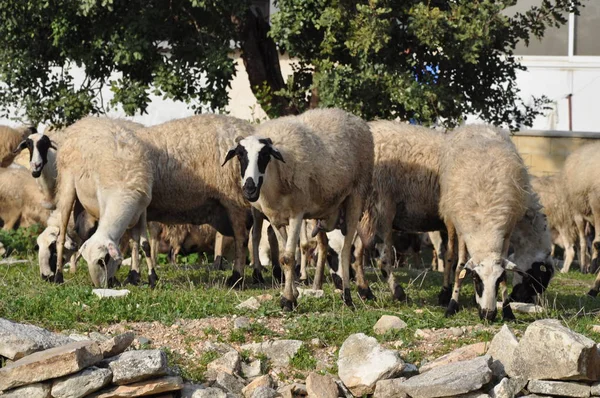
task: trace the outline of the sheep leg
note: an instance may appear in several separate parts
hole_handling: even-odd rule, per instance
[[[11,231],[18,225],[20,218],[21,214],[16,214],[12,217],[6,219],[2,228],[5,231]]]
[[[57,283],[64,283],[63,273],[64,249],[68,224],[76,197],[76,189],[72,178],[67,174],[61,179],[61,183],[58,191],[60,195],[58,204],[58,208],[61,216],[59,234],[56,245],[57,253],[57,266],[54,281]]]
[[[307,221],[303,220],[301,229],[300,234],[300,283],[302,284],[309,285],[308,281],[307,266],[308,258],[309,240],[307,234],[307,227],[306,222]]]
[[[224,236],[220,233],[216,231],[215,237],[214,248],[214,252],[213,269],[218,270],[224,270],[223,263],[223,254]]]
[[[568,234],[564,233],[561,228],[559,231],[559,236],[563,243],[565,251],[565,256],[563,266],[560,273],[568,273],[569,271],[575,255],[575,250],[574,243],[569,241],[568,237],[567,239]],[[553,245],[553,251],[555,246]],[[554,257],[553,253],[551,257]]]
[[[264,284],[265,283],[264,279],[262,275],[262,266],[260,262],[260,241],[262,236],[262,232],[264,220],[264,215],[256,209],[252,209],[253,222],[252,231],[252,256],[253,278],[254,283]]]
[[[396,282],[395,277],[392,271],[392,263],[393,265],[392,254],[394,249],[393,242],[392,219],[383,220],[381,227],[384,234],[384,247],[383,252],[378,261],[378,265],[384,278],[386,278],[389,287],[393,295],[393,298],[399,301],[405,301],[407,297],[402,287]]]
[[[157,267],[158,257],[160,238],[159,238],[161,230],[160,224],[156,222],[149,222],[148,225],[148,232],[150,247],[150,255],[152,263],[152,268],[154,269]]]
[[[445,262],[444,263],[444,275],[443,286],[441,291],[438,297],[438,302],[440,306],[446,307],[450,304],[452,287],[451,283],[450,283],[455,254],[456,235],[456,231],[453,225],[449,221],[446,226],[448,233],[448,237]]]
[[[358,224],[360,220],[362,211],[362,200],[358,195],[354,194],[349,197],[346,201],[346,209],[345,213],[346,219],[346,232],[344,239],[340,261],[341,265],[342,288],[342,299],[346,305],[351,306],[352,302],[350,291],[350,265],[352,261],[352,246],[357,229]],[[372,296],[372,294],[366,280],[361,281],[357,280],[358,289],[361,296],[365,297]]]
[[[467,258],[467,252],[466,245],[463,240],[459,235],[458,237],[458,245],[459,249],[458,262],[457,268],[455,274],[455,283],[454,288],[450,302],[445,313],[445,316],[448,317],[452,316],[458,312],[459,308],[459,296],[462,282],[466,274],[465,266]]]
[[[77,271],[77,258],[78,260],[77,251],[70,256],[69,265],[69,271],[71,274],[75,274]]]
[[[506,279],[500,282],[500,287],[502,299],[502,305],[503,321],[512,321],[516,319],[510,305],[510,301],[506,291],[508,291]]]
[[[283,310],[286,311],[291,311],[297,306],[297,292],[294,287],[295,271],[295,256],[296,248],[299,243],[300,233],[303,217],[301,215],[289,219],[289,229],[285,246],[284,254],[280,261],[283,267],[285,278],[284,288],[280,303]]]
[[[437,270],[439,272],[444,272],[445,268],[444,257],[445,253],[444,252],[443,241],[441,231],[434,231],[428,233],[430,239],[433,245],[434,251],[434,270]]]
[[[585,222],[582,216],[578,215],[574,217],[574,219],[578,232],[579,242],[580,246],[579,257],[580,268],[582,273],[587,273],[589,268],[587,253],[587,246],[585,232]]]
[[[280,245],[276,232],[275,234],[276,229],[271,224],[267,229],[267,236],[269,244],[270,257],[272,266],[272,274],[274,279],[280,284],[283,278],[282,273],[281,266],[279,262]]]
[[[317,262],[314,280],[313,283],[313,289],[317,290],[321,290],[323,286],[324,272],[325,265],[327,258],[328,242],[328,238],[325,232],[321,231],[316,235],[317,241]]]
[[[230,208],[228,210],[229,217],[232,223],[234,235],[235,259],[232,274],[227,280],[227,284],[232,287],[242,288],[243,279],[245,266],[248,241],[248,231],[246,227],[246,209]]]
[[[595,197],[590,204],[592,210],[594,222],[594,230],[595,234],[592,243],[591,272],[595,273],[598,269],[598,260],[600,249],[600,200],[598,203],[594,202]]]
[[[140,240],[142,248],[148,269],[148,278],[150,287],[153,288],[156,286],[156,283],[159,279],[156,273],[155,267],[156,263],[152,256],[152,251],[151,247],[152,239],[148,239],[148,226],[147,222],[146,211],[144,211],[141,216],[137,226],[136,226],[139,230],[140,236]]]

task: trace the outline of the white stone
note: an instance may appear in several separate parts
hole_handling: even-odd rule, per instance
[[[508,378],[504,377],[490,392],[490,396],[493,398],[514,398],[527,384],[527,380],[523,378]]]
[[[492,369],[494,373],[499,379],[509,373],[514,374],[508,370],[512,365],[514,353],[519,343],[514,334],[506,324],[505,324],[492,340],[488,349],[487,354],[493,358]]]
[[[322,290],[309,289],[297,288],[299,294],[298,298],[306,297],[321,298],[324,296],[324,291]]]
[[[0,395],[0,397],[5,398],[51,398],[51,383],[37,383],[15,389],[7,391]]]
[[[259,309],[261,304],[260,303],[255,297],[252,297],[248,299],[241,303],[236,306],[237,309],[242,309],[257,310]]]
[[[114,298],[123,297],[127,296],[130,292],[129,290],[125,289],[93,289],[92,292],[97,296],[101,298]]]
[[[113,377],[112,381],[114,384],[121,385],[137,382],[155,377],[162,376],[167,373],[167,361],[166,354],[159,350],[140,350],[138,351],[130,351],[122,353],[109,362],[109,367],[113,373]]]
[[[551,381],[541,380],[531,380],[527,386],[528,392],[550,395],[557,396],[581,398],[586,398],[590,396],[591,389],[590,386],[585,384],[572,382]]]
[[[283,367],[288,365],[290,361],[298,351],[303,344],[303,342],[298,340],[277,340],[273,341],[269,341],[261,343],[248,344],[241,347],[242,351],[248,350],[254,355],[262,354],[266,355],[271,362],[271,364],[277,367]]]
[[[99,390],[109,384],[112,379],[112,373],[109,369],[105,369],[94,367],[90,367],[76,374],[68,376],[55,380],[52,386],[52,396],[55,398],[80,398]]]
[[[0,318],[0,356],[8,358],[12,360],[17,360],[32,353],[64,345],[75,341],[63,335],[54,333],[42,328],[36,326],[18,323]]]
[[[373,329],[376,334],[380,335],[384,334],[389,331],[394,331],[401,330],[407,327],[407,324],[398,317],[397,316],[383,315],[377,322],[374,326]]]

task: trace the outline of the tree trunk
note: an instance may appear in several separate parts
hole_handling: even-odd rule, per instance
[[[241,56],[249,78],[251,89],[255,95],[266,86],[271,94],[271,102],[263,106],[269,117],[298,114],[298,108],[284,97],[273,93],[286,87],[285,82],[282,75],[279,62],[279,54],[275,42],[267,35],[271,27],[261,14],[257,15],[249,8],[241,21],[237,16],[233,20],[237,27],[238,36],[241,43]]]

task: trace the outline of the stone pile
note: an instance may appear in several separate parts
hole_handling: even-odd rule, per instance
[[[0,398],[79,398],[83,397],[106,398],[136,397],[145,396],[176,397],[170,392],[177,392],[183,388],[183,379],[169,370],[165,353],[159,350],[126,351],[134,340],[134,334],[130,332],[115,336],[111,338],[97,334],[94,339],[73,339],[34,326],[19,324],[0,318],[0,355],[3,365],[0,369]]]

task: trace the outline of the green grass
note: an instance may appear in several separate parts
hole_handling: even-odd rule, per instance
[[[89,332],[108,325],[125,321],[157,321],[169,325],[180,319],[193,319],[239,315],[282,319],[284,331],[274,332],[263,324],[253,322],[249,328],[220,337],[218,330],[210,327],[203,330],[205,334],[222,341],[238,344],[270,338],[298,339],[307,342],[317,337],[327,346],[339,347],[350,334],[360,332],[373,335],[372,327],[383,314],[397,315],[409,325],[404,330],[375,337],[382,343],[402,341],[406,361],[417,362],[430,353],[424,352],[414,334],[417,329],[445,328],[480,324],[473,298],[473,289],[470,283],[465,284],[461,298],[462,309],[454,318],[444,318],[444,309],[437,305],[437,298],[442,282],[442,274],[420,269],[400,269],[395,272],[411,299],[410,304],[401,304],[393,301],[385,283],[381,281],[378,273],[368,272],[368,277],[377,301],[363,302],[352,289],[356,309],[346,308],[330,283],[326,283],[324,298],[302,298],[296,311],[292,313],[282,313],[278,305],[279,289],[272,284],[270,275],[266,276],[268,287],[248,286],[243,290],[232,290],[224,286],[224,281],[230,272],[212,271],[206,265],[206,257],[200,256],[183,258],[178,266],[162,264],[157,271],[160,278],[157,288],[126,286],[132,293],[123,299],[99,299],[93,293],[86,266],[81,266],[75,275],[66,272],[64,285],[58,286],[40,280],[36,255],[30,250],[20,253],[31,261],[25,264],[0,265],[0,317],[22,322],[27,322],[58,331],[68,329]],[[516,313],[517,319],[511,326],[522,332],[533,320],[547,317],[560,319],[571,328],[597,341],[600,335],[591,331],[591,325],[599,323],[600,300],[585,296],[595,276],[572,272],[566,275],[559,274],[555,277],[545,298],[546,310],[544,314],[528,315]],[[190,362],[181,358],[174,358],[186,371],[185,377],[199,381],[209,357]],[[456,346],[479,341],[489,341],[494,335],[490,332],[478,332],[444,343],[443,349],[449,351]],[[235,306],[249,297],[269,293],[275,298],[261,306],[258,311],[238,310]],[[315,360],[308,348],[293,359],[293,365],[299,372],[308,369]],[[120,280],[124,280],[128,271],[124,266],[117,275]],[[251,270],[247,270],[247,280],[251,280]],[[499,319],[494,325],[502,325]],[[180,354],[170,353],[174,357]]]

